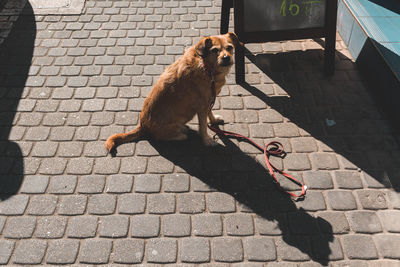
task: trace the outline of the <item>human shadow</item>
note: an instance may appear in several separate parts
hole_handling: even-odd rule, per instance
[[[333,241],[332,228],[331,224],[322,218],[312,216],[302,208],[298,208],[292,199],[285,194],[277,190],[265,167],[258,160],[243,152],[232,140],[220,137],[223,144],[213,147],[204,146],[197,132],[190,130],[187,141],[165,142],[150,140],[150,144],[156,149],[161,156],[167,159],[203,184],[197,191],[213,191],[222,192],[230,195],[238,202],[240,212],[248,212],[255,213],[263,222],[267,222],[269,230],[261,234],[270,235],[282,235],[283,240],[288,244],[305,254],[297,255],[300,260],[308,257],[322,264],[327,265],[331,251],[329,243]]]
[[[397,131],[387,120],[388,116],[383,113],[368,85],[361,80],[354,62],[338,51],[336,57],[336,71],[332,77],[325,77],[322,71],[323,50],[317,49],[288,52],[276,54],[261,54],[255,55],[246,49],[246,56],[270,81],[277,85],[282,95],[267,95],[258,88],[247,83],[240,85],[247,91],[258,98],[306,133],[317,140],[328,150],[339,154],[339,163],[346,169],[365,173],[367,186],[371,188],[391,188],[400,192],[400,180],[398,176],[400,163],[399,145],[395,135]]]
[[[23,181],[24,175],[24,167],[23,152],[18,144],[15,141],[21,140],[24,129],[23,127],[15,127],[17,119],[16,115],[18,106],[28,77],[33,55],[34,43],[36,35],[36,25],[33,10],[28,1],[17,21],[13,23],[12,29],[0,47],[0,125],[1,129],[0,136],[1,143],[0,148],[1,152],[0,157],[0,199],[4,200],[17,193]]]

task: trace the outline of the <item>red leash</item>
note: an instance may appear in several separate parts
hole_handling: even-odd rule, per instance
[[[258,148],[259,150],[264,151],[264,155],[267,166],[270,174],[273,178],[275,183],[279,189],[283,192],[288,194],[296,200],[304,198],[306,194],[307,186],[303,184],[298,180],[289,174],[284,172],[285,171],[280,170],[270,163],[269,156],[273,156],[282,157],[285,153],[283,149],[283,145],[279,142],[275,141],[269,143],[263,148],[257,144],[249,138],[239,134],[227,131],[222,130],[211,125],[208,125],[208,128],[220,136],[233,137],[233,138],[242,139],[250,143],[254,146]],[[276,177],[275,172],[277,172],[284,176],[301,187],[301,193],[297,194],[287,191],[283,188],[281,186],[279,182]]]
[[[233,137],[233,138],[242,139],[250,143],[261,151],[264,151],[264,155],[267,166],[270,174],[273,178],[275,183],[279,189],[283,192],[288,194],[296,200],[302,199],[305,197],[307,186],[303,184],[292,176],[280,170],[271,164],[269,160],[269,156],[273,156],[282,157],[285,153],[283,149],[283,145],[279,142],[275,141],[269,143],[263,148],[257,144],[251,139],[239,134],[227,131],[222,130],[211,125],[208,125],[208,128],[220,136]],[[297,194],[287,191],[282,187],[276,177],[275,172],[277,172],[284,176],[301,187],[301,193]],[[203,67],[210,77],[211,79],[211,93],[210,106],[209,108],[211,113],[211,111],[216,99],[215,84],[214,71],[210,66],[206,64],[203,57]],[[201,57],[197,51],[195,52]]]

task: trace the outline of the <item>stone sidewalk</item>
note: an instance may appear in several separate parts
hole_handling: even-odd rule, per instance
[[[114,158],[107,154],[102,144],[109,135],[135,128],[144,99],[163,70],[203,36],[218,34],[221,1],[86,1],[82,15],[34,15],[29,3],[19,17],[22,1],[9,0],[0,13],[0,152],[0,264],[16,265],[91,264],[159,264],[223,266],[354,266],[358,267],[399,266],[400,252],[400,165],[399,134],[393,131],[363,83],[346,47],[338,35],[335,76],[327,78],[322,75],[323,58],[322,39],[246,45],[251,52],[246,60],[246,85],[235,85],[233,68],[215,106],[215,113],[225,117],[225,129],[241,133],[263,144],[276,140],[282,142],[288,155],[284,159],[272,158],[273,163],[306,183],[310,189],[304,201],[295,202],[279,192],[266,172],[262,154],[248,144],[234,140],[219,140],[220,146],[213,148],[205,148],[194,131],[186,142],[161,143],[145,140],[120,146]],[[298,188],[281,178],[286,189],[293,190]],[[190,125],[194,130],[197,125],[194,119]]]

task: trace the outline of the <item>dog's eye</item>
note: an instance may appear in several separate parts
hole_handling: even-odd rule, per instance
[[[232,50],[233,48],[233,46],[229,45],[226,49],[228,52]]]
[[[211,52],[214,53],[218,53],[219,51],[219,49],[215,48],[211,49]]]

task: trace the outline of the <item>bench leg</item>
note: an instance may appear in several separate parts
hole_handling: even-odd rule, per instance
[[[241,84],[245,82],[245,74],[244,55],[244,44],[242,45],[238,45],[235,50],[235,76],[236,82],[237,84]]]
[[[221,15],[220,33],[225,35],[228,31],[229,25],[230,7],[231,9],[233,6],[233,0],[222,0]]]

